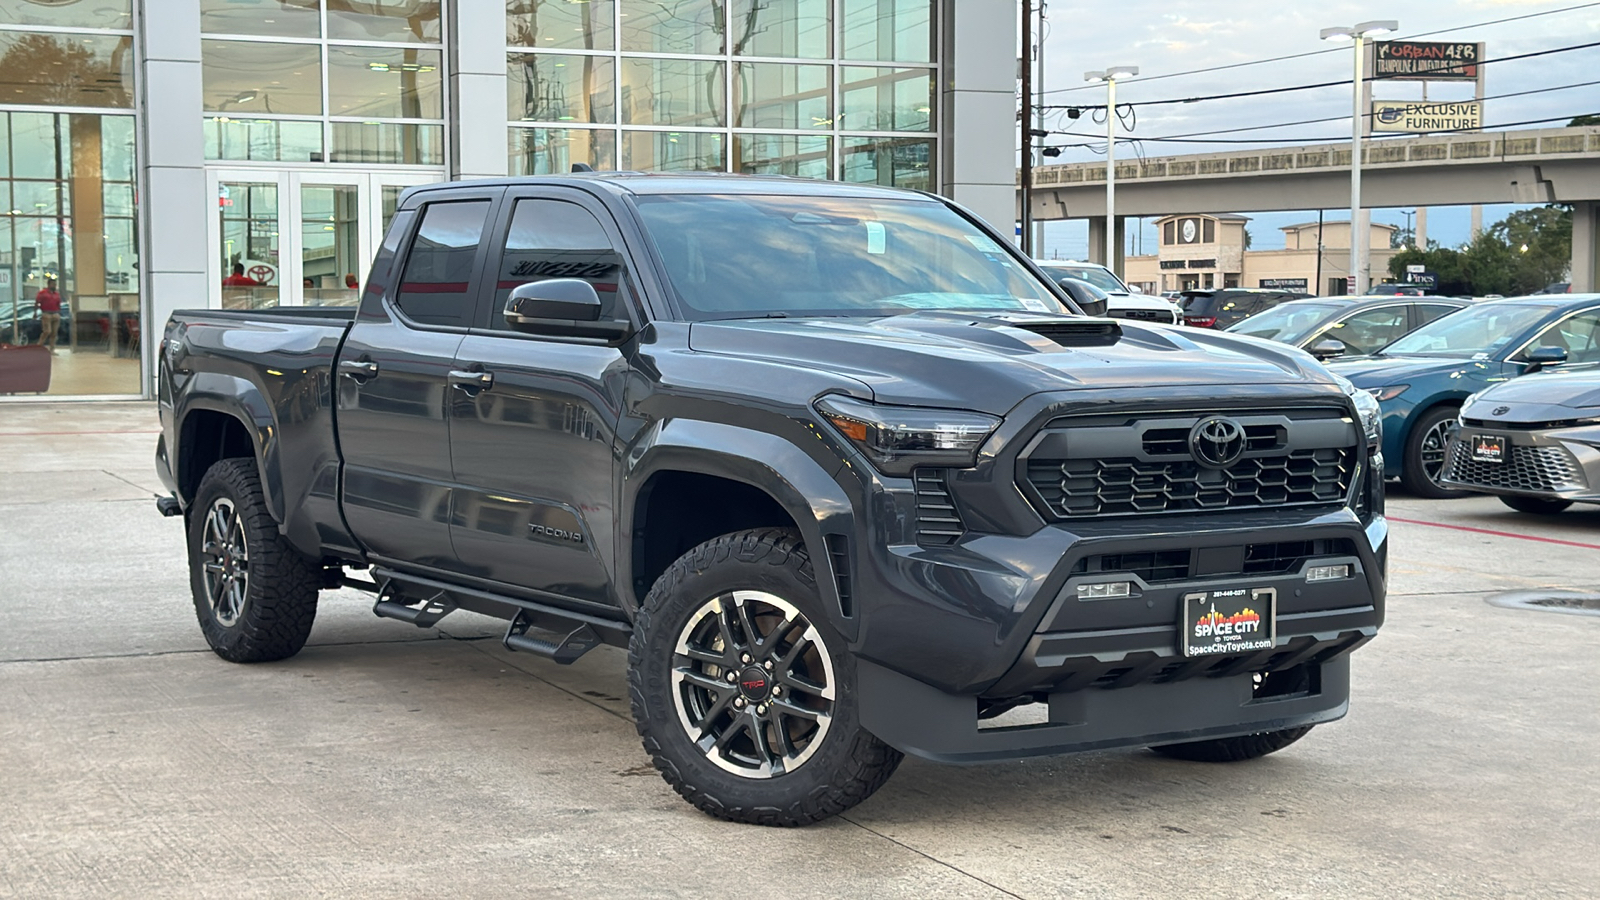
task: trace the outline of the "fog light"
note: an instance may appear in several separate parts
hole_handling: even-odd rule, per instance
[[[1102,599],[1125,598],[1130,596],[1132,587],[1131,582],[1116,582],[1114,583],[1080,584],[1076,588],[1079,599]]]
[[[1351,567],[1348,563],[1342,565],[1320,566],[1308,567],[1305,580],[1309,583],[1316,582],[1338,580],[1349,578],[1351,574]]]

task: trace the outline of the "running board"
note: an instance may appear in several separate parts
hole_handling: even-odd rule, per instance
[[[569,665],[602,642],[600,635],[587,623],[580,624],[557,642],[528,635],[528,631],[538,626],[539,616],[524,610],[519,612],[512,620],[502,643],[509,650],[531,653],[551,660],[561,665]]]
[[[373,611],[378,616],[410,622],[421,627],[430,626],[457,609],[510,621],[502,643],[508,650],[531,653],[566,666],[600,644],[626,647],[632,634],[632,625],[619,617],[615,619],[579,611],[536,600],[515,597],[399,571],[385,566],[375,566],[371,571],[373,582],[345,578],[346,586],[378,593]],[[430,596],[426,602],[412,598]]]
[[[374,606],[373,613],[379,617],[390,618],[409,623],[421,628],[431,627],[459,607],[449,599],[442,592],[427,600],[415,605],[409,605],[395,594],[386,585]]]

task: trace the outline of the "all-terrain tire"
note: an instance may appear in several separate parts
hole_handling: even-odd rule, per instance
[[[699,545],[677,560],[656,582],[639,610],[629,648],[630,705],[643,746],[661,775],[684,799],[711,816],[735,822],[784,827],[803,826],[836,815],[863,801],[886,782],[903,755],[861,728],[856,703],[854,660],[822,609],[808,552],[795,530],[770,528],[731,533]],[[763,707],[743,693],[747,684],[778,693],[789,683],[789,694],[767,696],[773,729],[794,726],[795,719],[780,720],[776,711],[780,703],[825,705],[831,712],[826,727],[812,733],[813,745],[782,771],[759,774],[726,752],[695,745],[689,711],[698,696],[719,713],[704,712],[702,723],[732,722],[720,731],[703,726],[694,730],[748,740],[754,754],[782,748],[781,742],[756,735],[777,735],[755,713]],[[769,647],[801,647],[813,668],[805,681],[785,680],[789,665],[780,661],[763,687],[762,622],[781,622],[764,635]],[[802,693],[806,681],[818,682],[817,661],[827,658],[832,697],[826,701]],[[692,659],[680,651],[692,645],[731,655],[726,668]],[[754,624],[748,636],[736,623],[749,607]],[[750,669],[740,669],[740,650],[751,650]],[[700,676],[696,682],[682,678],[686,668]],[[698,634],[715,635],[701,645]]]
[[[1560,513],[1572,505],[1572,501],[1567,500],[1522,496],[1501,495],[1499,499],[1508,507],[1517,511],[1531,514],[1548,515]]]
[[[1200,762],[1235,762],[1259,758],[1282,749],[1297,741],[1311,730],[1313,726],[1304,726],[1296,728],[1231,737],[1149,747],[1155,753],[1172,758]]]
[[[1440,406],[1426,411],[1412,426],[1405,445],[1401,481],[1404,487],[1417,497],[1432,499],[1453,499],[1467,496],[1470,492],[1441,486],[1428,472],[1424,456],[1443,452],[1445,448],[1439,428],[1457,417],[1459,410],[1452,406]],[[1441,456],[1440,471],[1443,465]]]
[[[310,633],[317,609],[319,578],[313,562],[285,542],[266,505],[255,462],[244,457],[219,460],[203,476],[187,518],[187,538],[193,599],[201,631],[212,650],[225,660],[242,663],[275,661],[293,656],[303,647]],[[216,583],[231,577],[220,590]]]

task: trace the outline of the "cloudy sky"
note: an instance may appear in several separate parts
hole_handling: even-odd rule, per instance
[[[1581,0],[1375,0],[1371,2],[1272,0],[1119,0],[1112,16],[1078,3],[1055,0],[1046,9],[1044,103],[1104,103],[1104,86],[1083,87],[1083,72],[1118,65],[1137,65],[1143,78],[1118,82],[1118,103],[1134,103],[1137,118],[1131,135],[1155,137],[1336,117],[1335,121],[1214,135],[1218,139],[1296,138],[1309,143],[1349,136],[1349,86],[1247,98],[1138,108],[1140,102],[1349,79],[1352,73],[1351,45],[1321,42],[1317,35],[1322,28],[1390,18],[1400,21],[1397,39],[1430,34],[1427,40],[1484,42],[1486,60],[1600,41],[1600,3]],[[1499,95],[1600,81],[1600,46],[1486,66],[1485,126],[1560,116],[1561,121],[1535,127],[1556,127],[1575,114],[1600,112],[1600,83],[1495,100]],[[1469,209],[1447,206],[1429,211],[1428,237],[1450,247],[1468,238]],[[1043,256],[1082,257],[1086,251],[1086,225],[1080,221],[1048,225]],[[1280,226],[1316,217],[1314,211],[1252,214],[1253,247],[1264,250],[1281,246]],[[1238,150],[1272,144],[1145,143],[1137,148],[1146,156]],[[1087,115],[1075,122],[1056,110],[1046,122],[1049,130],[1104,135]],[[1395,82],[1381,86],[1376,99],[1421,100],[1420,82]],[[1471,99],[1472,84],[1428,84],[1429,100]],[[1068,148],[1058,162],[1103,160],[1104,138],[1092,149]],[[1298,54],[1300,58],[1191,74],[1174,74]],[[1374,220],[1405,225],[1402,209],[1374,211]],[[1483,211],[1486,226],[1518,207],[1490,206]],[[1049,137],[1046,144],[1084,143],[1082,137]],[[1154,228],[1145,227],[1145,249],[1155,246]],[[1118,140],[1119,159],[1135,150]]]

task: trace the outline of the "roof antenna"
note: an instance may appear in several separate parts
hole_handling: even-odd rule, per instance
[[[579,162],[571,165],[571,173],[586,173],[595,171],[592,166],[586,163]]]

